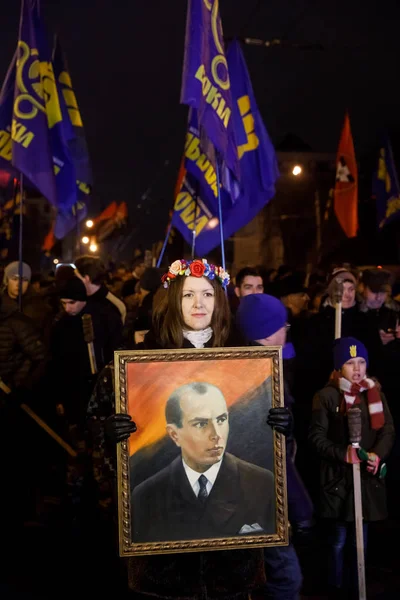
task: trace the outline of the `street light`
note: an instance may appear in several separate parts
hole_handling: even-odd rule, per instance
[[[85,236],[84,236],[81,241],[82,241],[83,244],[87,245],[89,242],[89,237]]]
[[[86,223],[86,227],[88,228],[92,228],[94,224],[92,220],[87,220]]]
[[[53,261],[54,264],[57,265],[59,264],[59,261],[56,257]]]
[[[216,217],[214,217],[209,221],[208,226],[211,230],[212,229],[216,228],[219,224],[219,219]]]
[[[295,176],[297,176],[301,174],[302,172],[302,167],[300,165],[296,165],[293,167],[292,174]]]
[[[96,243],[91,243],[89,247],[89,250],[93,253],[95,253],[97,251],[98,247]]]

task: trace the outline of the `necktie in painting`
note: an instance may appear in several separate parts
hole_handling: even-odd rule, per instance
[[[198,480],[200,488],[199,490],[198,497],[201,503],[205,503],[206,500],[208,496],[207,487],[206,488],[208,479],[202,474],[199,478]]]

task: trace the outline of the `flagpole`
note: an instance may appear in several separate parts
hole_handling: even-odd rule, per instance
[[[193,223],[192,240],[192,247],[191,252],[192,260],[196,259],[195,258],[195,253],[196,233],[196,222],[197,218],[198,198],[198,186],[197,184],[197,189],[194,200],[195,200],[195,207]]]
[[[160,267],[164,254],[168,241],[172,227],[172,218],[169,224],[164,242],[159,257],[157,261],[156,267],[159,268],[161,268]]]
[[[20,207],[19,230],[19,241],[18,246],[19,264],[18,269],[19,277],[18,302],[19,310],[22,311],[22,294],[23,272],[23,255],[22,257],[23,249],[23,209],[24,205],[23,200],[23,175],[24,174],[20,173],[20,182],[19,186],[20,190]]]
[[[216,161],[216,172],[217,180],[218,200],[219,222],[221,245],[221,257],[222,267],[225,272],[226,268],[225,258],[224,239],[223,229],[222,212],[221,189],[220,182],[219,159],[219,157],[217,154]]]

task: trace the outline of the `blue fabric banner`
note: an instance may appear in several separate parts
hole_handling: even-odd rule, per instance
[[[379,152],[378,167],[373,179],[373,194],[376,199],[376,206],[378,227],[381,228],[400,217],[400,191],[398,178],[389,137],[385,136]]]
[[[87,206],[90,196],[92,185],[92,175],[91,168],[81,115],[64,54],[63,53],[58,38],[54,50],[53,62],[54,74],[64,99],[62,106],[63,116],[61,126],[65,128],[65,137],[68,141],[69,150],[75,169],[77,180],[77,202],[67,211],[58,209],[54,227],[54,234],[56,238],[61,239],[78,226],[79,222],[87,217]]]
[[[197,111],[198,126],[201,134],[203,151],[209,160],[215,165],[217,151],[219,155],[219,162],[230,170],[236,180],[240,180],[240,170],[236,147],[232,110],[231,86],[227,61],[225,54],[221,22],[219,14],[219,0],[188,0],[188,6],[183,73],[181,96],[181,101]]]
[[[227,54],[233,99],[232,122],[234,123],[241,174],[239,197],[232,204],[231,195],[226,189],[221,189],[224,238],[228,238],[254,218],[259,211],[271,200],[275,193],[275,183],[279,175],[275,151],[264,125],[257,106],[244,58],[239,43],[235,40],[229,47]],[[176,198],[172,223],[182,234],[188,243],[192,243],[194,229],[196,232],[196,255],[204,256],[220,244],[216,176],[214,168],[203,149],[195,117],[190,114],[184,154],[186,174]]]
[[[22,6],[18,46],[16,56],[8,73],[0,101],[0,158],[7,163],[10,170],[14,169],[25,175],[28,181],[55,206],[61,210],[68,210],[77,203],[77,192],[75,167],[69,149],[68,144],[73,135],[72,127],[64,121],[65,103],[55,78],[45,32],[39,16],[39,0],[22,0]]]

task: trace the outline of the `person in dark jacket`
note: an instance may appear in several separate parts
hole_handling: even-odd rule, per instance
[[[229,345],[230,331],[230,310],[224,290],[230,277],[221,269],[200,260],[192,261],[175,261],[162,280],[168,291],[153,314],[153,329],[145,336],[144,348],[188,348],[223,347]],[[129,558],[128,569],[129,585],[133,591],[153,597],[177,600],[199,600],[205,598],[212,600],[247,600],[252,589],[264,583],[263,554],[261,550],[229,550],[209,553],[192,553]],[[112,415],[106,418],[107,411],[113,410],[114,399],[111,393],[101,395],[105,385],[112,386],[111,373],[109,369],[100,375],[98,387],[92,398],[90,409],[92,426],[101,425],[95,430],[99,441],[107,434],[107,439],[117,442],[128,438],[136,428],[129,415]],[[109,456],[106,456],[106,469],[110,463]]]
[[[75,259],[75,275],[82,280],[86,288],[89,306],[97,305],[102,307],[106,321],[107,327],[112,345],[116,347],[121,343],[122,335],[122,328],[125,322],[126,316],[126,308],[124,303],[107,289],[104,283],[106,276],[106,271],[104,266],[98,257],[85,255]]]
[[[43,368],[46,357],[46,351],[38,332],[29,318],[19,312],[17,305],[6,294],[0,297],[0,376],[3,382],[13,391],[32,387],[32,382],[36,382]]]
[[[51,325],[52,315],[52,309],[43,296],[38,292],[34,288],[31,284],[31,270],[28,264],[22,262],[22,301],[21,312],[31,319],[33,324],[40,333],[43,341],[47,344]],[[19,289],[20,285],[19,280],[19,261],[14,261],[8,265],[5,269],[3,282],[5,287],[4,294],[14,301],[17,308],[18,308]]]
[[[316,394],[313,401],[312,419],[309,434],[309,441],[320,459],[320,498],[319,513],[321,518],[329,520],[330,525],[328,578],[333,593],[337,595],[344,586],[344,558],[346,545],[353,545],[353,563],[349,572],[353,577],[349,581],[350,588],[357,589],[357,582],[354,577],[357,572],[355,557],[354,500],[352,464],[362,462],[363,455],[359,453],[350,445],[347,414],[348,409],[353,406],[360,407],[362,415],[361,447],[367,454],[367,459],[361,466],[362,508],[364,524],[364,544],[366,549],[368,523],[385,519],[387,515],[385,481],[380,475],[382,462],[390,453],[395,435],[392,417],[385,398],[377,382],[367,377],[368,353],[364,345],[357,338],[345,337],[336,341],[334,347],[334,364],[335,370],[328,385]]]
[[[291,413],[294,403],[288,382],[288,375],[295,357],[293,346],[287,342],[288,310],[280,300],[267,294],[253,294],[242,298],[236,314],[236,322],[239,330],[250,345],[275,346],[282,346],[285,408],[274,410],[277,420],[281,420],[282,429],[277,429],[286,435],[286,464],[289,520],[295,532],[303,532],[311,529],[313,522],[313,505],[294,463],[295,451],[295,441],[293,437],[293,420]],[[289,600],[298,598],[302,583],[301,567],[293,544],[291,540],[287,547],[266,548],[264,552],[267,581],[266,589],[268,598],[275,599],[285,598]],[[253,439],[266,435],[261,426],[266,419],[259,418],[253,422],[259,422],[259,428],[253,427]],[[254,462],[247,449],[241,456],[246,460]],[[244,416],[241,416],[241,427],[245,426]],[[288,422],[288,411],[291,418]]]
[[[150,267],[145,270],[140,279],[139,291],[134,296],[135,300],[129,307],[127,304],[127,316],[124,329],[124,339],[129,345],[129,340],[134,339],[137,344],[143,342],[144,336],[151,328],[151,324],[154,295],[161,286],[161,270],[155,267]]]
[[[11,540],[18,536],[17,527],[25,518],[32,519],[36,510],[37,472],[39,468],[36,451],[41,442],[40,428],[19,408],[22,403],[32,404],[35,394],[35,390],[44,372],[46,361],[46,351],[38,332],[29,318],[20,313],[15,302],[5,294],[0,296],[0,464],[3,480],[8,488],[0,496],[0,525],[4,541],[9,533]],[[42,397],[38,393],[37,404],[41,403]],[[30,460],[27,460],[27,449],[29,449]]]

